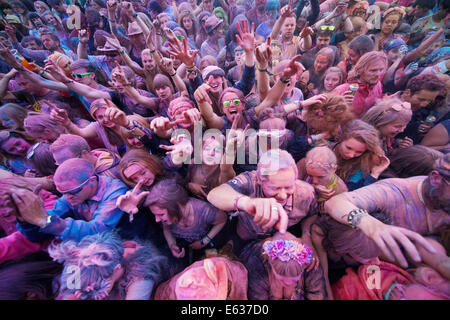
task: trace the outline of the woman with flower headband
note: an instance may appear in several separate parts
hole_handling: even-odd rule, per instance
[[[243,249],[240,255],[240,259],[248,270],[248,296],[249,300],[327,300],[327,293],[325,289],[325,279],[321,268],[308,270],[308,265],[312,264],[312,248],[305,244],[298,238],[288,232],[283,234],[279,233],[274,234],[271,238],[252,242]]]
[[[412,116],[412,112],[410,103],[404,102],[397,98],[386,98],[378,101],[362,118],[362,120],[374,126],[379,132],[384,151],[386,155],[390,155],[394,147],[393,145],[394,139],[398,134],[404,131]],[[405,148],[413,145],[413,141],[406,136],[405,139],[401,139],[398,145],[399,148]]]

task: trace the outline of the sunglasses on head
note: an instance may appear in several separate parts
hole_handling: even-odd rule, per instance
[[[34,154],[36,149],[40,144],[40,142],[39,142],[35,144],[34,144],[29,152],[28,151],[27,158],[28,160],[32,158]]]
[[[60,193],[64,195],[67,194],[74,195],[80,192],[84,187],[90,180],[91,177],[89,177],[89,178],[77,187],[74,189],[68,191],[62,192],[60,190]]]
[[[234,106],[236,106],[240,105],[241,101],[240,99],[235,99],[231,100],[227,100],[223,101],[223,106],[225,107],[229,107],[232,102]]]
[[[73,73],[71,74],[74,79],[81,79],[83,76],[92,74],[92,72],[87,72],[85,73],[77,74]]]
[[[335,30],[335,26],[331,26],[323,25],[319,28],[323,31],[324,31],[328,29],[328,30],[333,31]]]

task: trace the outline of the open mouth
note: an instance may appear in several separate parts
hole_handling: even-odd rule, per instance
[[[229,113],[232,114],[230,115],[237,114],[237,109],[229,109]]]
[[[215,89],[219,87],[219,85],[217,84],[210,84],[210,87],[213,89]]]

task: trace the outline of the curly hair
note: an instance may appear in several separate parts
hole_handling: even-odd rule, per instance
[[[322,104],[318,103],[308,107],[305,117],[306,122],[309,128],[321,132],[328,132],[334,136],[337,132],[340,124],[352,119],[354,116],[350,110],[348,105],[343,97],[332,93],[325,94],[328,99]]]
[[[409,89],[412,95],[422,90],[435,91],[441,91],[445,85],[443,81],[439,79],[439,77],[432,73],[424,73],[411,78],[407,83],[406,89]]]
[[[364,175],[366,175],[370,173],[372,166],[372,160],[373,156],[385,155],[383,150],[382,150],[378,132],[373,126],[359,119],[355,119],[349,121],[340,127],[336,139],[338,143],[334,149],[334,151],[338,160],[338,168],[336,173],[344,182],[358,170],[361,169]],[[366,151],[361,156],[347,160],[342,157],[339,147],[340,142],[353,138],[366,145]]]

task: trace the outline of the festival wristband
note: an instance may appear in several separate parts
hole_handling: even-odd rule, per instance
[[[359,208],[359,209],[352,210],[348,215],[347,220],[348,224],[353,228],[356,229],[358,226],[362,218],[363,217],[369,215],[369,214],[366,210],[362,209]]]

